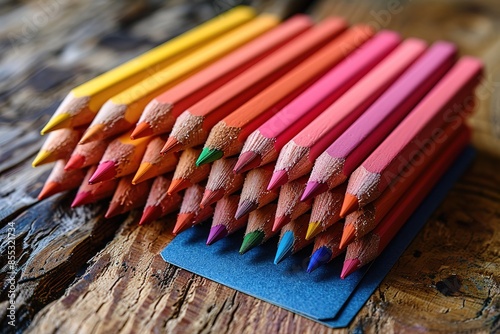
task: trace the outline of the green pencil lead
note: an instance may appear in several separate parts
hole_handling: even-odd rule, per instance
[[[206,148],[208,147],[204,147],[201,153],[196,162],[196,165],[199,166],[205,164],[210,163],[222,158],[224,154],[221,150]]]
[[[258,231],[251,232],[245,235],[241,246],[239,251],[240,255],[245,253],[251,249],[261,244],[264,238],[264,232],[257,230]]]

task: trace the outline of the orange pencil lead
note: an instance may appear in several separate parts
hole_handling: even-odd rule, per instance
[[[291,221],[291,218],[288,216],[281,216],[275,218],[274,224],[272,228],[272,231],[275,232],[279,230]]]
[[[67,170],[77,169],[81,168],[84,164],[86,159],[85,158],[84,156],[78,154],[74,154],[76,155],[71,156],[68,161],[64,169]]]
[[[100,134],[104,129],[104,125],[100,124],[96,124],[96,125],[89,127],[85,133],[83,135],[80,141],[79,140],[79,144],[85,144],[98,139]]]
[[[39,201],[40,200],[42,200],[51,196],[59,192],[60,184],[57,182],[48,182],[47,185],[46,183],[38,196]]]
[[[352,224],[345,224],[341,240],[339,247],[339,249],[343,249],[353,241],[355,237],[356,230],[354,225]]]
[[[359,208],[359,202],[357,197],[351,194],[347,193],[346,192],[344,199],[340,213],[340,217],[343,218],[347,216],[349,214],[355,211]]]
[[[191,185],[191,182],[189,180],[183,179],[173,179],[167,191],[168,195],[176,193],[187,188]]]
[[[105,218],[109,218],[108,219],[118,215],[122,213],[120,204],[115,202],[111,202],[106,213],[105,214]]]
[[[184,147],[183,146],[178,140],[173,137],[169,137],[167,140],[160,153],[163,154],[171,153],[172,152],[176,152],[182,149]]]
[[[213,190],[206,189],[203,195],[203,197],[200,204],[200,207],[203,208],[216,202],[223,197],[225,192],[224,189],[220,189],[212,191]]]
[[[137,124],[130,137],[134,140],[140,138],[152,136],[154,134],[152,128],[148,123],[144,122],[141,122]]]
[[[194,220],[195,216],[195,214],[191,213],[179,213],[177,219],[177,220],[172,233],[176,235],[188,229],[192,224]]]

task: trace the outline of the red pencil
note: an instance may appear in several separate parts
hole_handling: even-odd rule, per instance
[[[272,230],[275,231],[279,231],[284,225],[297,218],[309,210],[312,205],[312,201],[301,202],[300,197],[304,189],[307,178],[306,176],[292,181],[284,185],[281,189],[279,194],[277,207],[276,216]]]
[[[237,160],[236,158],[230,158],[228,159],[222,159],[215,162],[212,165],[203,197],[200,204],[202,207],[210,205],[221,199],[225,195],[229,195],[241,189],[244,180],[244,176],[240,174],[235,174],[233,170]]]
[[[200,207],[200,203],[204,192],[204,187],[198,184],[194,184],[186,189],[181,205],[177,220],[173,230],[173,234],[176,235],[201,222],[211,217],[213,213],[213,207],[211,206]]]
[[[195,162],[202,149],[192,148],[188,148],[181,153],[178,163],[173,176],[172,182],[167,192],[171,194],[175,193],[187,188],[196,183],[206,180],[210,172],[210,165],[200,166],[196,166]],[[175,154],[174,152],[169,154]]]
[[[119,180],[115,179],[91,185],[88,182],[90,178],[96,170],[97,166],[91,166],[88,170],[83,180],[71,205],[73,207],[93,203],[105,198],[111,197],[115,191]]]
[[[171,182],[171,176],[161,175],[154,179],[147,199],[139,225],[144,225],[175,211],[179,210],[182,200],[182,196],[178,194],[173,194],[171,195],[167,194],[167,190]]]
[[[248,219],[248,215],[244,215],[237,219],[235,217],[236,211],[240,197],[239,195],[231,195],[229,196],[225,196],[216,203],[214,212],[213,221],[206,244],[210,245],[244,227],[247,223]]]
[[[151,137],[151,141],[147,145],[143,158],[136,172],[132,183],[136,184],[155,177],[175,170],[179,160],[178,154],[171,154],[161,155],[159,153],[165,142],[165,140],[158,136],[156,137]]]
[[[38,200],[42,200],[51,196],[57,193],[76,188],[80,185],[85,175],[85,170],[79,170],[65,171],[64,168],[66,161],[64,160],[58,160],[55,164],[40,193],[38,196]]]
[[[104,153],[110,142],[110,140],[103,140],[101,141],[96,141],[81,145],[76,145],[65,167],[66,170],[82,168],[90,166],[97,165],[101,159]]]
[[[118,184],[105,216],[107,219],[130,211],[137,208],[144,206],[151,186],[152,180],[149,180],[136,185],[132,184],[133,175],[127,175],[119,180]]]

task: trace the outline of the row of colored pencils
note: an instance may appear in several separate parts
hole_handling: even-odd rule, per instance
[[[312,271],[347,251],[341,277],[345,277],[378,256],[468,143],[470,132],[464,122],[474,107],[474,89],[480,79],[482,64],[474,58],[464,57],[456,61],[456,47],[450,43],[440,41],[428,46],[424,41],[412,38],[404,40],[393,31],[376,32],[364,25],[348,26],[344,19],[332,18],[315,25],[306,16],[298,15],[280,24],[279,19],[269,14],[256,15],[251,8],[240,6],[72,90],[41,132],[50,134],[33,162],[34,166],[57,161],[38,198],[42,199],[59,192],[79,187],[72,207],[112,198],[105,216],[110,217],[143,207],[141,225],[178,211],[174,235],[212,217],[212,225],[207,241],[209,245],[240,229],[246,229],[239,253],[244,253],[280,233],[275,263],[313,243],[313,250],[307,271]]]

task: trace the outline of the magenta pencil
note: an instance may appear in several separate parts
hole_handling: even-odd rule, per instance
[[[284,146],[279,155],[273,175],[268,188],[273,189],[310,172],[316,158],[336,139],[393,83],[424,51],[427,46],[421,40],[410,39],[405,41],[392,52],[372,70],[307,126],[288,143]]]

